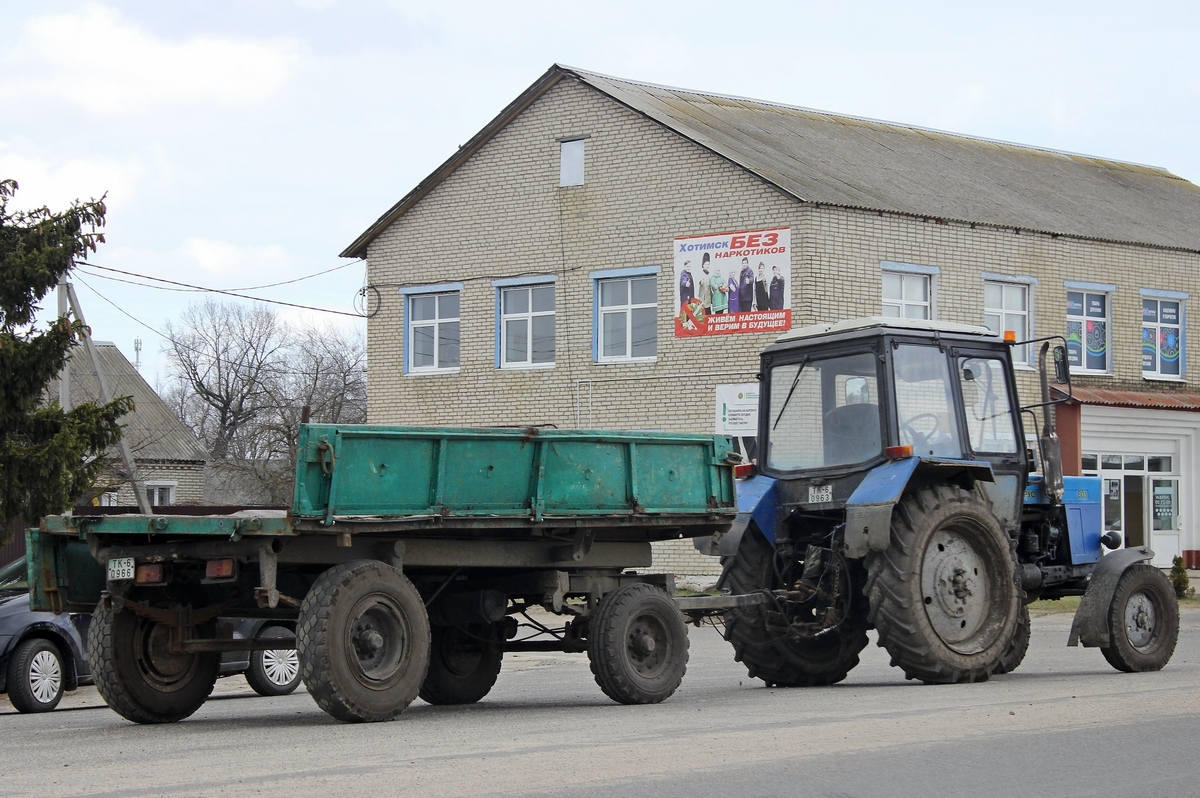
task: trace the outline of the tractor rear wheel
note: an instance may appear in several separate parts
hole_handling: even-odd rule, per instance
[[[788,687],[824,686],[840,682],[859,662],[859,654],[867,645],[866,627],[861,618],[851,614],[838,624],[814,634],[802,634],[774,604],[767,604],[730,609],[724,613],[724,635],[733,647],[735,660],[746,665],[750,677],[761,679],[771,686]],[[723,570],[719,585],[735,595],[780,588],[773,563],[775,550],[756,527],[750,527],[744,532],[735,555],[723,559]]]
[[[920,489],[908,494],[894,510],[888,549],[869,555],[867,592],[870,607],[869,619],[878,631],[879,643],[891,654],[891,663],[903,669],[906,677],[934,684],[983,681],[999,669],[1017,631],[1020,602],[1009,538],[981,496],[958,486],[943,485]]]

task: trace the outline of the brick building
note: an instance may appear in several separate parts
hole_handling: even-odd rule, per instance
[[[711,432],[731,420],[717,411],[753,397],[758,351],[783,329],[865,315],[901,315],[1017,329],[1019,336],[1067,335],[1079,403],[1063,413],[1073,470],[1105,475],[1106,525],[1155,548],[1163,565],[1180,552],[1200,567],[1200,394],[1193,393],[1186,311],[1200,275],[1200,188],[1161,169],[737,98],[666,88],[554,66],[341,253],[367,259],[371,315],[368,332],[370,422],[424,425],[532,425]],[[656,567],[682,574],[712,572],[714,563],[680,540],[656,548]],[[1031,366],[1018,376],[1027,401],[1037,396]]]

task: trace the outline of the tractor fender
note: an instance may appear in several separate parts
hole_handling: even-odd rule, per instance
[[[775,479],[760,474],[738,482],[737,487],[738,512],[729,529],[715,534],[709,538],[694,538],[694,547],[703,554],[725,557],[736,554],[741,539],[752,520],[772,545],[774,544],[774,532],[778,501]]]
[[[990,463],[983,461],[973,461],[923,458],[914,456],[885,462],[868,473],[846,502],[844,548],[847,558],[858,559],[865,557],[869,551],[882,551],[889,546],[892,511],[903,496],[914,476],[937,483],[944,483],[965,476],[968,480],[992,482],[994,478]]]
[[[1143,547],[1119,550],[1104,555],[1090,577],[1088,587],[1075,614],[1067,646],[1106,647],[1111,645],[1108,624],[1109,610],[1119,581],[1124,572],[1132,565],[1151,560],[1154,556],[1153,550]]]

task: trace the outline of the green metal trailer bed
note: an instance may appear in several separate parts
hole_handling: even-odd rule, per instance
[[[624,704],[661,701],[677,688],[687,661],[687,639],[670,576],[633,572],[651,565],[651,541],[710,535],[728,527],[737,511],[733,467],[738,459],[729,440],[720,436],[528,429],[463,429],[309,424],[300,428],[293,503],[287,511],[247,510],[230,514],[160,515],[81,513],[48,517],[28,533],[32,605],[51,611],[95,611],[88,645],[98,688],[112,708],[130,720],[148,723],[180,720],[200,707],[212,685],[220,652],[236,643],[216,638],[215,617],[272,617],[294,627],[305,683],[322,709],[345,721],[391,720],[419,695],[431,703],[468,703],[481,699],[495,682],[504,652],[535,648],[588,652],[603,692]],[[566,624],[539,641],[517,641],[518,618],[537,605],[566,618]]]

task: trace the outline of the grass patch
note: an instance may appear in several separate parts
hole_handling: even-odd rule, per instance
[[[1075,612],[1078,608],[1081,597],[1077,596],[1068,596],[1057,599],[1046,599],[1034,601],[1028,605],[1031,612],[1055,613],[1058,612]]]

